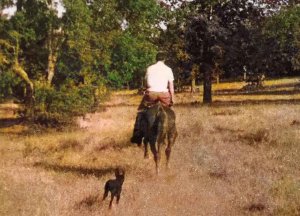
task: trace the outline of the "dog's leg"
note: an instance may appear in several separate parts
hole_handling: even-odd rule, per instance
[[[120,199],[120,192],[119,194],[118,192],[117,197],[116,203],[118,204]]]
[[[101,200],[105,200],[108,195],[109,192],[107,184],[105,186],[105,191],[103,195],[103,199]]]
[[[108,191],[105,191],[103,197],[102,201],[103,200],[105,200],[108,195]]]
[[[115,195],[111,193],[111,198],[109,206],[109,209],[113,208],[112,207],[113,200]]]

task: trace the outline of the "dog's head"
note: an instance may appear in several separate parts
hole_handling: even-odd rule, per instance
[[[124,181],[125,175],[125,170],[119,167],[115,169],[115,173],[116,179],[119,179]]]

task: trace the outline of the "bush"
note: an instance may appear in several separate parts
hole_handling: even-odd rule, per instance
[[[97,105],[104,99],[107,93],[106,89],[104,85],[95,86],[89,85],[81,85],[77,86],[73,84],[68,84],[64,85],[58,89],[41,84],[37,84],[35,91],[35,113],[34,122],[48,127],[52,127],[72,122],[73,117],[83,115],[94,110]]]
[[[4,100],[4,99],[13,97],[22,98],[24,93],[23,91],[24,87],[24,84],[22,84],[21,79],[12,72],[10,71],[5,71],[5,72],[0,69],[0,101]]]

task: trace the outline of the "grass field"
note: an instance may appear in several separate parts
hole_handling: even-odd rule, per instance
[[[300,116],[300,101],[299,78],[265,81],[265,88],[255,92],[239,91],[244,83],[222,83],[213,86],[214,94],[212,105],[206,106],[201,104],[202,93],[177,93],[175,109],[177,117],[177,126],[179,135],[172,152],[169,170],[164,169],[164,157],[160,175],[156,176],[153,158],[143,159],[143,150],[129,142],[138,105],[142,97],[134,91],[115,92],[98,113],[90,114],[77,120],[78,128],[59,132],[51,131],[32,131],[15,119],[18,107],[5,104],[0,105],[0,215],[158,215],[263,215],[300,215]],[[107,179],[114,178],[114,169],[118,166],[124,167],[126,174],[121,200],[118,206],[114,203],[112,210],[108,210],[109,201],[101,201],[104,185]]]

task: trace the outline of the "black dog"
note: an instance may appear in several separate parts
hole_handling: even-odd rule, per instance
[[[117,205],[119,202],[122,189],[122,187],[125,177],[125,171],[119,168],[118,167],[115,171],[115,173],[116,179],[111,179],[106,182],[104,189],[105,191],[104,190],[103,200],[105,200],[108,195],[109,191],[111,192],[111,198],[109,206],[110,209],[112,207],[112,203],[115,196],[117,197]]]

